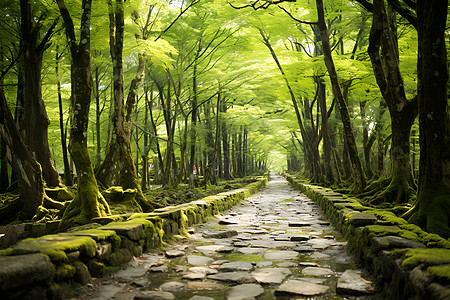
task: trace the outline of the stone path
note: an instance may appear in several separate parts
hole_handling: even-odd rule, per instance
[[[191,238],[184,242],[170,243],[165,251],[145,254],[129,263],[127,267],[107,278],[93,279],[82,299],[186,299],[197,300],[220,299],[234,300],[243,299],[374,299],[373,288],[364,270],[358,270],[353,260],[346,252],[346,244],[312,201],[291,188],[285,180],[278,176],[271,176],[271,180],[262,192],[251,197],[222,216],[218,216],[192,230]]]

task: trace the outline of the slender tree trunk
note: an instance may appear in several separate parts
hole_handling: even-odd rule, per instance
[[[336,70],[333,62],[329,40],[327,27],[326,25],[322,0],[317,0],[316,4],[318,12],[318,27],[320,32],[325,62],[331,81],[334,95],[337,101],[343,124],[344,132],[349,152],[350,160],[352,164],[352,175],[354,182],[353,192],[360,192],[365,188],[366,184],[365,174],[364,174],[358,152],[355,138],[347,106],[340,87]]]
[[[63,158],[64,168],[64,175],[65,183],[68,187],[73,185],[73,180],[70,166],[68,157],[66,132],[64,124],[64,115],[62,99],[61,86],[59,71],[60,59],[61,55],[59,52],[59,48],[57,45],[56,52],[56,68],[57,90],[58,95],[59,113],[59,121],[61,136],[61,141]]]
[[[90,62],[90,30],[91,0],[82,0],[83,11],[81,15],[80,39],[80,43],[76,45],[76,37],[73,21],[65,5],[64,0],[56,0],[65,25],[66,34],[72,58],[71,70],[72,96],[72,111],[73,111],[70,134],[69,149],[76,167],[78,178],[78,189],[77,194],[65,211],[59,227],[65,229],[74,225],[86,224],[96,217],[103,217],[110,213],[109,206],[99,191],[87,145],[87,139],[89,111],[91,100],[92,82],[92,78]]]
[[[229,180],[233,179],[232,178],[230,171],[230,147],[228,137],[229,137],[228,133],[228,129],[226,123],[226,121],[222,119],[221,126],[220,125],[222,137],[223,157],[223,163],[224,179]],[[226,113],[227,108],[225,103],[223,103],[221,107],[222,107],[221,111],[222,113]]]
[[[123,0],[116,0],[114,4],[110,1],[108,4],[109,8],[110,28],[110,51],[113,62],[113,75],[114,103],[113,126],[113,132],[107,153],[103,162],[98,169],[96,174],[99,181],[108,186],[115,185],[121,185],[124,189],[131,188],[137,190],[134,206],[136,210],[148,211],[153,210],[153,206],[147,200],[143,194],[139,183],[135,164],[134,163],[131,145],[131,136],[132,132],[131,119],[136,103],[136,91],[145,74],[145,62],[141,53],[138,57],[138,67],[135,76],[131,81],[126,102],[125,104],[124,99],[123,59],[124,27],[124,15]]]

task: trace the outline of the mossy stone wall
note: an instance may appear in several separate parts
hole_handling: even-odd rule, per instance
[[[363,206],[357,199],[335,192],[331,189],[309,184],[305,181],[286,174],[287,179],[293,187],[299,190],[319,205],[332,222],[334,226],[342,232],[348,243],[348,249],[359,261],[363,263],[376,279],[377,291],[382,299],[422,299],[433,300],[450,299],[450,242],[434,234],[427,233],[418,227],[397,216],[393,212]]]
[[[158,209],[150,213],[138,213],[126,215],[104,217],[95,219],[96,223],[70,229],[69,231],[25,239],[14,246],[0,251],[0,294],[3,299],[64,299],[77,297],[75,287],[87,284],[92,277],[99,277],[107,275],[129,261],[134,256],[140,256],[143,252],[151,249],[164,247],[166,241],[174,240],[174,236],[182,235],[189,236],[187,230],[189,226],[206,221],[212,216],[237,204],[245,198],[263,188],[267,182],[268,177],[262,177],[245,188],[231,191],[208,197],[182,205]],[[28,225],[33,235],[37,236],[45,233],[48,226],[44,224]],[[57,226],[51,226],[52,232]]]

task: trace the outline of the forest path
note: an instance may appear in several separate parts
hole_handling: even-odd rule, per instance
[[[115,273],[108,278],[94,279],[87,292],[80,299],[190,299],[194,300],[223,299],[357,299],[373,299],[372,285],[362,278],[367,278],[365,270],[358,270],[351,256],[347,255],[345,242],[319,209],[310,199],[291,188],[286,180],[279,176],[272,174],[266,188],[261,192],[250,197],[221,216],[212,217],[207,223],[197,225],[195,233],[187,241],[169,244],[165,252],[146,253],[130,262],[126,268]]]

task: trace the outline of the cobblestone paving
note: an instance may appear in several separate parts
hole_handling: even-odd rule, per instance
[[[188,299],[197,300],[220,299],[234,300],[243,299],[374,299],[373,286],[364,270],[358,269],[353,259],[346,253],[346,244],[313,202],[290,187],[282,177],[272,175],[267,187],[261,192],[247,199],[243,203],[203,224],[199,224],[190,238],[184,242],[172,243],[163,251],[145,254],[129,263],[127,267],[107,278],[94,279],[81,299]]]

